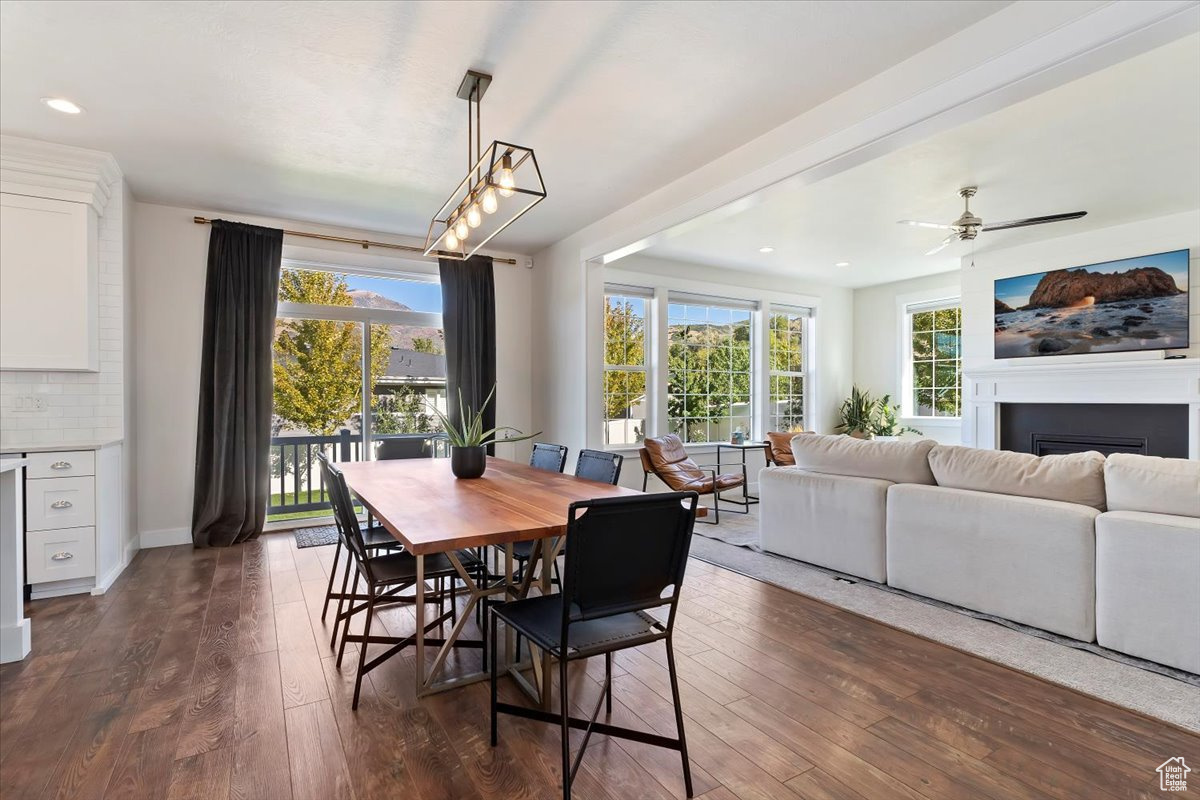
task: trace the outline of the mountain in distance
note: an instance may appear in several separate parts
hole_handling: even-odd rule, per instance
[[[386,309],[401,311],[411,311],[412,309],[404,304],[375,292],[367,290],[357,289],[349,291],[354,307]]]
[[[443,333],[439,328],[393,325],[389,326],[391,337],[391,346],[395,348],[411,350],[415,339],[420,338],[430,339],[435,342],[440,352],[444,349]],[[412,309],[404,304],[373,291],[358,289],[349,291],[354,307],[394,310],[399,311],[411,311]]]

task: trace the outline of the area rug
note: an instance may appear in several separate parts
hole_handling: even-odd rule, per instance
[[[325,525],[316,527],[298,528],[293,531],[296,546],[301,549],[305,548],[337,544],[338,539],[338,532],[335,525]]]
[[[750,515],[726,514],[722,508],[721,525],[696,524],[691,553],[695,558],[818,600],[1119,705],[1200,732],[1200,676],[1121,654],[1104,648],[940,602],[759,550],[757,508]]]

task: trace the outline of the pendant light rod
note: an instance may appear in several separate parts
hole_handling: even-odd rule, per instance
[[[367,250],[372,247],[418,253],[423,253],[425,248],[415,246],[323,234],[284,229],[283,233],[288,236],[358,245]],[[462,260],[462,256],[456,253],[440,250],[430,254],[432,257],[456,260]],[[517,265],[517,259],[492,256],[493,262]],[[196,224],[209,224],[214,220],[201,216],[194,216],[192,221]]]

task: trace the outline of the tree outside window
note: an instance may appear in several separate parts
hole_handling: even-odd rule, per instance
[[[911,395],[912,415],[919,417],[959,417],[961,413],[961,307],[956,305],[941,308],[917,310],[910,313],[910,364],[912,380]]]
[[[616,446],[638,444],[646,436],[647,400],[646,384],[647,298],[615,294],[605,294],[604,385],[604,444]]]
[[[697,443],[729,440],[736,429],[750,435],[753,422],[751,399],[751,314],[750,310],[711,305],[670,303],[668,313],[668,427],[686,442]]]
[[[769,428],[773,431],[804,431],[804,390],[805,378],[804,337],[808,313],[772,311],[768,321],[769,341],[770,393],[770,413]]]

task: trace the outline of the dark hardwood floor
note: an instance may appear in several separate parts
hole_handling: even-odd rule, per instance
[[[0,795],[6,800],[33,798],[407,798],[559,798],[557,729],[513,718],[501,718],[501,747],[488,746],[486,683],[415,701],[410,650],[369,675],[358,712],[351,711],[352,659],[336,669],[319,612],[333,548],[295,549],[289,534],[276,534],[237,548],[197,551],[183,547],[142,551],[108,594],[33,602],[34,649],[30,659],[0,668]],[[1200,766],[1200,737],[1045,682],[707,564],[691,561],[677,629],[677,648],[696,794],[705,800],[1042,798],[1107,800],[1162,797],[1154,767],[1176,755]],[[575,797],[620,800],[683,797],[677,753],[599,737],[590,745],[576,782]],[[660,644],[617,657],[613,721],[674,734],[664,653]],[[602,662],[573,672],[573,697],[582,713],[597,698]],[[412,631],[411,609],[394,608],[383,613],[384,626],[396,635]],[[1200,771],[1187,796],[1200,795]]]

